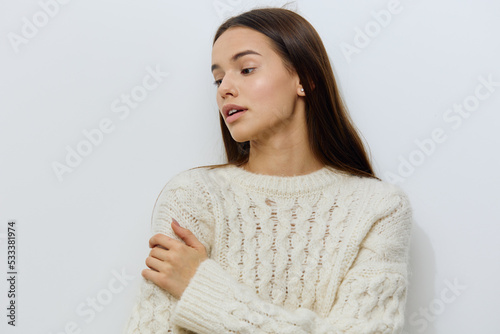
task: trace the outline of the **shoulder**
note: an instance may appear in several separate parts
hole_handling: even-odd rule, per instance
[[[209,168],[201,167],[196,167],[181,171],[171,177],[164,186],[160,194],[160,197],[172,192],[186,192],[196,196],[206,196],[208,191],[213,185],[211,174],[213,174]]]
[[[349,192],[353,196],[364,206],[371,211],[378,211],[383,212],[392,211],[398,208],[410,211],[412,210],[410,200],[408,194],[399,186],[380,179],[343,174],[343,183]]]
[[[368,194],[367,200],[368,202],[366,211],[371,218],[369,221],[374,224],[374,228],[375,234],[387,238],[400,238],[399,243],[405,244],[412,228],[413,212],[409,197],[405,191],[400,186],[384,181],[374,179],[371,186],[371,190]]]
[[[199,167],[194,167],[177,173],[169,180],[167,184],[171,187],[177,187],[182,186],[186,187],[199,185],[202,184],[203,186],[210,187],[215,183],[219,182],[221,178],[227,178],[228,175],[227,170],[227,166],[216,167],[204,166]]]
[[[411,212],[412,208],[408,194],[399,186],[385,181],[378,181],[374,188],[374,196],[376,196],[380,202],[385,204],[381,206],[388,206],[388,211],[401,210]]]
[[[211,210],[213,202],[208,179],[208,168],[192,168],[174,174],[163,187],[155,203],[155,210],[160,207],[182,208],[199,211],[207,211],[207,208]]]
[[[381,254],[393,252],[392,254],[397,254],[400,249],[406,249],[408,245],[413,223],[413,210],[408,195],[400,186],[381,180],[373,178],[361,177],[355,177],[350,179],[353,189],[352,194],[355,208],[353,208],[353,231],[359,234],[357,240],[361,240],[365,248],[369,248]]]
[[[168,181],[165,186],[167,189],[182,188],[189,188],[196,187],[203,179],[203,175],[207,172],[201,168],[193,168],[191,169],[183,170],[172,176]]]

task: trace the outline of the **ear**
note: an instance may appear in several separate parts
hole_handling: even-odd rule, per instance
[[[303,85],[299,85],[297,89],[297,92],[298,96],[305,96],[305,91],[303,87],[301,86]]]
[[[302,89],[304,89],[302,85],[300,83],[297,87],[297,94],[300,96],[305,96],[305,90]],[[312,90],[314,90],[315,86],[315,85],[312,81],[311,84]]]

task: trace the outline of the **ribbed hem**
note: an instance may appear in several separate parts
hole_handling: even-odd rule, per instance
[[[271,193],[280,196],[294,196],[321,191],[332,184],[339,182],[342,171],[337,170],[330,166],[326,166],[314,172],[305,175],[285,176],[269,175],[253,173],[235,165],[229,165],[226,167],[232,181],[251,191],[266,193]]]
[[[206,259],[200,264],[195,275],[191,280],[173,311],[172,318],[173,323],[177,325],[198,333],[222,333],[224,326],[224,321],[228,319],[230,311],[223,308],[228,306],[228,287],[232,284],[230,279],[218,263],[211,259]]]

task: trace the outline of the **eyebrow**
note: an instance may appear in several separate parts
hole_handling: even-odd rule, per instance
[[[262,56],[262,55],[252,50],[244,50],[246,51],[242,51],[232,56],[230,60],[231,62],[235,62],[238,59],[246,55],[254,54],[257,55]],[[213,64],[211,67],[211,69],[212,73],[215,69],[219,69],[221,67],[217,64]]]

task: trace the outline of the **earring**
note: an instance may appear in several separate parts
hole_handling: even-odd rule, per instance
[[[302,87],[301,89],[302,93],[304,90]]]

